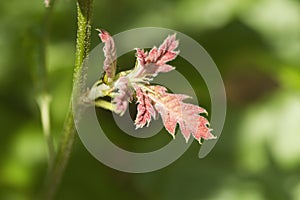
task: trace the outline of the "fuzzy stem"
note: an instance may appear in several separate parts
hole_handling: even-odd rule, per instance
[[[48,176],[46,180],[45,188],[42,193],[41,199],[45,200],[49,200],[53,199],[60,183],[67,164],[71,153],[72,148],[76,133],[73,116],[72,109],[72,102],[70,99],[70,103],[64,126],[62,134],[62,138],[60,143],[55,161],[51,167]],[[76,52],[76,57],[73,78],[73,88],[75,87],[77,78],[80,74],[82,64],[88,53],[90,45],[91,26],[92,14],[92,10],[93,0],[77,0],[77,29]]]

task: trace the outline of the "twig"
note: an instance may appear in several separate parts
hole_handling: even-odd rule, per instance
[[[59,145],[57,155],[55,161],[51,167],[46,181],[45,187],[40,198],[44,200],[49,200],[53,199],[60,183],[71,153],[72,148],[76,132],[75,128],[73,115],[72,110],[72,102],[70,99],[70,104],[68,112],[66,118],[62,135],[62,139]],[[76,57],[73,78],[73,87],[75,87],[77,78],[80,74],[81,69],[83,61],[87,56],[89,50],[90,44],[91,26],[92,14],[92,10],[93,0],[77,0],[77,25],[78,25],[77,29],[76,52]]]

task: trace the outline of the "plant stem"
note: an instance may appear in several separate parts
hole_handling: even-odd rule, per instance
[[[48,149],[48,164],[49,168],[53,163],[55,158],[55,149],[53,139],[51,132],[50,119],[50,109],[51,97],[48,91],[47,66],[46,61],[47,47],[49,36],[50,25],[53,8],[51,7],[46,10],[45,16],[42,22],[43,26],[40,34],[38,47],[38,71],[37,76],[36,87],[38,91],[37,101],[39,108],[40,112],[43,131],[44,136]]]
[[[41,119],[43,130],[44,135],[48,148],[48,165],[49,167],[53,164],[55,157],[55,153],[56,155],[53,139],[51,132],[50,123],[50,104],[51,98],[49,94],[47,93],[44,94],[42,94],[38,97],[37,101],[40,109]]]
[[[48,175],[46,181],[45,188],[40,199],[47,200],[53,199],[60,183],[67,164],[71,153],[72,148],[76,133],[73,115],[72,110],[72,99],[70,101],[69,109],[66,118],[62,134],[62,139],[60,143],[55,161],[51,167]],[[77,78],[80,74],[82,67],[83,62],[87,55],[89,50],[90,44],[91,26],[92,14],[92,10],[93,0],[77,0],[77,29],[76,52],[76,57],[73,78],[73,90],[76,85]]]
[[[115,110],[114,105],[110,102],[108,102],[104,100],[96,100],[95,102],[95,106],[98,107],[100,107],[106,109],[110,111],[114,111]]]

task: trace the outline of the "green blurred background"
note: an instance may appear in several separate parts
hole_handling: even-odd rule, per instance
[[[223,133],[213,151],[204,159],[198,159],[199,144],[195,141],[183,156],[171,165],[158,171],[144,174],[130,174],[116,171],[105,166],[91,156],[77,137],[72,154],[56,198],[61,200],[70,199],[186,199],[197,200],[240,199],[245,200],[279,199],[300,199],[300,16],[300,0],[174,0],[130,1],[120,0],[112,1],[94,0],[93,29],[101,27],[114,34],[136,27],[156,26],[174,29],[188,35],[199,42],[209,53],[219,68],[225,84],[228,101],[227,117]],[[1,131],[0,148],[0,200],[31,200],[40,189],[47,169],[47,148],[43,137],[39,111],[36,101],[38,84],[36,78],[45,8],[42,1],[29,1],[12,0],[0,2],[0,114]],[[52,97],[51,108],[52,133],[58,143],[71,92],[76,36],[76,6],[73,0],[58,0],[55,6],[51,26],[51,30],[46,62],[48,67],[49,83],[49,91]],[[158,148],[172,138],[164,131],[152,139],[135,139],[115,130],[110,137],[116,143],[136,149],[143,145],[147,150]],[[205,86],[194,86],[202,105],[210,110],[210,99]],[[191,72],[189,68],[182,70],[183,61],[179,59],[173,63],[187,78]],[[121,58],[122,66],[134,63],[133,54]],[[92,48],[99,43],[96,30],[92,34]],[[112,117],[109,112],[100,110],[101,116]]]

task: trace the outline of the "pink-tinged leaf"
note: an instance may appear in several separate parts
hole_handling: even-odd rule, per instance
[[[189,98],[188,96],[180,94],[174,94],[166,93],[167,89],[161,86],[150,86],[148,88],[154,92],[148,94],[149,98],[153,101],[154,106],[157,111],[161,116],[165,127],[168,132],[175,138],[175,131],[177,123],[178,123],[181,131],[187,142],[191,134],[197,140],[201,143],[201,138],[207,140],[216,138],[211,132],[212,129],[208,128],[209,123],[207,119],[198,114],[207,113],[205,109],[195,105],[183,102],[183,100]]]
[[[157,48],[155,47],[151,49],[148,56],[146,59],[147,62],[154,63],[161,65],[165,64],[165,63],[175,59],[177,56],[179,52],[178,51],[174,51],[178,46],[178,40],[176,40],[176,35],[174,34],[172,35],[167,37],[157,50]]]
[[[136,128],[141,128],[145,126],[147,123],[147,127],[151,121],[151,117],[153,117],[155,120],[157,117],[157,112],[154,108],[151,100],[148,96],[141,88],[137,88],[136,90],[137,102],[138,103],[137,110],[137,114],[135,122]]]
[[[102,41],[105,44],[103,50],[105,58],[103,68],[106,74],[107,78],[107,83],[111,83],[113,80],[115,76],[116,70],[116,50],[114,41],[110,34],[104,30],[97,29],[99,32],[99,36]]]
[[[157,76],[158,73],[163,72],[168,72],[174,69],[176,69],[170,65],[166,64],[168,62],[176,58],[179,53],[179,51],[175,51],[175,50],[178,46],[178,42],[176,39],[176,34],[169,36],[165,39],[163,43],[159,48],[155,47],[152,48],[149,53],[144,51],[140,49],[136,49],[137,64],[135,68],[128,76],[130,79],[136,82],[149,83],[153,78]]]
[[[209,123],[207,119],[202,116],[200,116],[199,119],[198,125],[197,132],[193,133],[194,138],[198,140],[200,140],[202,138],[206,140],[210,139],[214,139],[217,137],[213,135],[212,135],[210,131],[213,130],[208,128],[207,129],[207,125],[209,125]]]
[[[117,91],[116,90],[116,94],[112,101],[112,102],[115,106],[115,112],[121,116],[124,114],[128,107],[128,105],[132,98],[133,92],[133,91],[131,88],[130,83],[127,77],[121,77],[116,81],[114,86]]]

